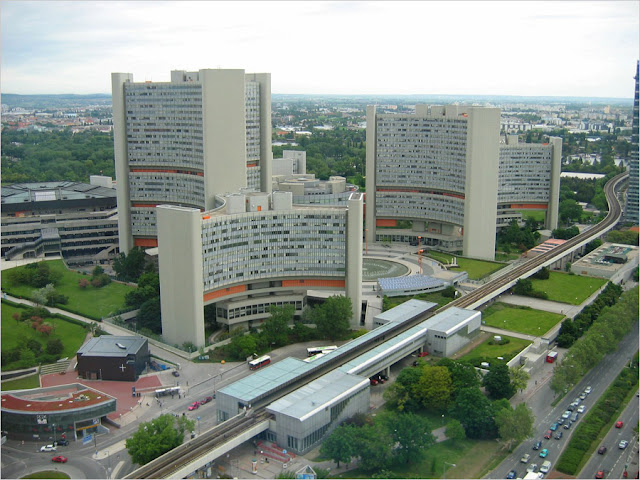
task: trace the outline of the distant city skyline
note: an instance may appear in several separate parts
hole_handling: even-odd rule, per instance
[[[248,71],[271,73],[273,94],[390,95],[490,95],[599,97],[632,98],[634,67],[639,55],[639,1],[605,2],[566,1],[554,2],[359,2],[287,2],[114,2],[24,1],[3,1],[0,11],[0,75],[3,93],[23,94],[110,93],[110,72],[132,72],[136,81],[169,81],[169,70],[197,70],[203,68],[242,68]]]

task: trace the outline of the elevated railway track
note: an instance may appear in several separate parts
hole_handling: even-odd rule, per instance
[[[467,308],[481,305],[488,298],[509,288],[520,278],[524,278],[531,275],[544,266],[551,264],[576,248],[612,228],[620,219],[622,210],[615,191],[628,174],[624,173],[615,177],[606,184],[604,189],[609,205],[609,211],[604,220],[593,227],[551,250],[522,263],[504,275],[493,280],[464,296],[435,311],[429,312],[401,324],[395,329],[373,337],[358,349],[336,357],[332,362],[328,362],[295,379],[285,386],[269,392],[253,404],[249,414],[236,416],[218,425],[132,472],[124,478],[131,479],[158,478],[176,478],[175,474],[188,468],[192,471],[205,463],[202,459],[213,451],[222,447],[233,437],[248,431],[257,424],[267,421],[272,417],[265,409],[268,404],[340,366],[385,341],[424,321],[437,313],[453,306]]]

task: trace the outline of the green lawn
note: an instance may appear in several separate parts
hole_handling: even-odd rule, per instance
[[[544,222],[545,218],[545,213],[547,213],[543,210],[519,210],[519,212],[522,215],[523,219],[532,218],[537,221],[540,222]]]
[[[86,331],[82,326],[57,318],[45,318],[44,322],[54,326],[54,332],[48,337],[32,329],[28,320],[23,322],[16,322],[11,316],[16,312],[21,313],[23,309],[9,305],[3,302],[1,308],[1,321],[0,328],[2,340],[1,346],[3,350],[10,350],[19,345],[19,340],[21,337],[26,339],[33,338],[40,342],[44,348],[49,338],[59,338],[63,341],[64,349],[61,358],[74,356],[79,348],[84,342],[86,335]],[[2,370],[10,370],[16,368],[12,363],[2,366]]]
[[[501,335],[503,339],[508,339],[509,343],[502,345],[488,345],[492,338],[484,342],[474,349],[458,359],[458,360],[465,361],[480,357],[491,358],[503,357],[505,362],[507,362],[527,346],[532,343],[531,341],[524,339]]]
[[[511,331],[539,336],[544,334],[565,317],[562,315],[533,309],[529,307],[524,307],[514,306],[499,302],[490,306],[482,312],[482,318],[486,325]]]
[[[419,294],[412,296],[407,296],[389,297],[388,296],[384,306],[388,306],[386,310],[390,309],[412,299],[416,299],[430,302],[437,303],[439,308],[445,305],[454,300],[453,298],[445,297],[439,292],[432,293],[425,293]]]
[[[458,267],[450,269],[451,271],[458,272],[466,271],[468,274],[470,279],[475,280],[481,279],[506,266],[506,264],[494,262],[472,259],[456,256]],[[450,263],[450,262],[454,256],[446,253],[430,251],[428,256],[445,264]]]
[[[450,440],[438,443],[427,449],[424,458],[419,462],[414,462],[405,466],[395,465],[387,469],[392,478],[430,478],[443,478],[445,463],[457,465],[454,467],[447,465],[446,474],[447,478],[481,478],[480,475],[494,456],[500,453],[501,445],[494,440],[475,441],[467,439],[462,441],[454,442]],[[365,473],[359,468],[337,475],[332,475],[331,478],[371,478],[371,473]]]
[[[135,288],[124,284],[113,282],[106,286],[100,288],[88,287],[84,290],[78,287],[78,283],[81,278],[91,279],[90,277],[67,269],[61,260],[53,260],[48,262],[52,271],[59,271],[63,275],[55,289],[59,293],[68,296],[70,301],[65,305],[60,305],[59,308],[67,310],[96,319],[109,316],[124,307],[124,298],[126,294]],[[12,295],[30,298],[34,288],[29,286],[10,284],[6,270],[2,276],[2,289]],[[15,268],[25,268],[21,266]]]
[[[19,379],[2,382],[0,389],[3,391],[18,390],[38,388],[40,387],[39,378],[39,374],[34,374],[29,376],[25,377]]]
[[[574,275],[558,272],[550,272],[550,276],[548,280],[543,280],[532,278],[532,285],[534,290],[545,292],[548,296],[548,300],[577,305],[581,304],[585,300],[602,286],[607,283],[606,279]]]

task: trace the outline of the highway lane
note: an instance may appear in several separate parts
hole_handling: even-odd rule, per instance
[[[638,471],[638,434],[633,430],[637,430],[639,417],[638,398],[634,396],[620,416],[615,419],[625,422],[622,428],[616,428],[613,425],[604,439],[600,442],[599,446],[606,446],[607,451],[604,455],[595,454],[585,466],[578,476],[581,478],[593,478],[597,471],[602,470],[606,473],[606,478],[621,478],[626,464],[629,477],[634,477]],[[626,440],[630,444],[624,449],[620,449],[618,446],[621,440]]]
[[[533,459],[528,463],[536,463],[539,467],[544,459],[537,457],[538,453],[532,449],[533,443],[540,440],[543,448],[548,448],[550,453],[547,458],[552,464],[552,469],[575,429],[575,424],[567,430],[560,426],[563,436],[561,440],[552,439],[548,440],[542,438],[544,434],[555,421],[560,417],[570,403],[588,386],[592,386],[592,391],[582,403],[587,407],[586,415],[593,406],[597,400],[602,395],[638,349],[639,326],[637,322],[629,333],[624,337],[620,343],[617,351],[607,354],[601,362],[584,376],[582,380],[554,407],[550,406],[555,397],[547,381],[526,403],[533,411],[536,418],[534,422],[534,436],[515,448],[513,453],[507,458],[485,478],[505,478],[510,470],[515,469],[520,476],[524,476],[526,466],[519,461],[525,453],[529,453]]]

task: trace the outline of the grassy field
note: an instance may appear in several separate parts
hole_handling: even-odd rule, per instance
[[[10,350],[19,345],[19,338],[34,338],[45,347],[46,343],[49,338],[61,338],[64,346],[64,350],[60,357],[73,357],[76,353],[78,349],[83,343],[86,336],[86,331],[82,326],[57,318],[45,318],[44,322],[54,326],[54,331],[50,337],[45,336],[31,328],[29,321],[21,322],[16,322],[12,317],[13,313],[19,313],[24,310],[2,302],[1,313],[1,321],[0,328],[2,339],[2,349]],[[12,363],[2,367],[3,370],[10,370],[16,367]]]
[[[72,478],[68,475],[60,471],[55,470],[53,471],[43,471],[32,473],[20,478],[27,479],[67,479]]]
[[[52,271],[62,272],[62,278],[56,286],[56,291],[69,297],[68,303],[58,307],[92,318],[99,318],[108,316],[123,307],[125,295],[135,287],[115,282],[100,288],[90,286],[83,290],[78,285],[79,279],[91,277],[67,269],[61,260],[47,261]],[[6,271],[3,271],[1,284],[3,290],[15,296],[21,296],[28,299],[33,291],[33,287],[22,285],[11,285]],[[15,268],[25,268],[21,266]]]
[[[537,221],[540,222],[544,222],[545,218],[545,211],[543,210],[519,210],[523,218],[523,219],[532,218]]]
[[[607,282],[607,280],[598,278],[574,275],[558,272],[550,272],[550,276],[548,280],[543,280],[532,278],[532,285],[534,290],[545,292],[548,296],[548,300],[577,305],[581,304],[585,300]]]
[[[38,388],[40,387],[39,378],[39,374],[35,374],[19,379],[6,381],[1,384],[0,390],[4,391],[17,390]]]
[[[523,349],[533,342],[523,339],[502,335],[502,339],[508,339],[509,343],[502,345],[490,345],[489,343],[493,338],[484,342],[474,349],[458,359],[459,360],[468,360],[480,357],[494,358],[501,357],[507,362]]]
[[[436,444],[428,449],[423,460],[418,463],[413,462],[406,466],[395,466],[388,471],[393,475],[389,478],[403,478],[407,479],[414,478],[443,478],[445,463],[458,465],[454,467],[447,465],[446,475],[449,478],[480,478],[485,467],[500,450],[500,444],[494,440],[474,441],[469,439],[456,442],[449,440]],[[360,469],[353,469],[338,475],[332,475],[332,478],[371,478],[371,474],[364,472]]]
[[[419,294],[411,296],[387,297],[386,304],[390,306],[386,309],[392,308],[412,299],[416,299],[431,302],[438,303],[438,308],[444,306],[455,299],[447,297],[442,296],[440,292],[435,292],[433,293],[427,293]]]
[[[461,257],[456,257],[459,267],[450,269],[451,271],[456,272],[466,271],[468,274],[470,279],[475,280],[481,279],[506,266],[505,264],[494,262],[465,258]],[[450,263],[454,256],[446,253],[430,251],[428,256],[444,264]]]
[[[544,334],[555,325],[563,319],[564,315],[537,310],[527,307],[520,307],[498,302],[483,311],[482,318],[486,325],[511,331],[539,336]]]

